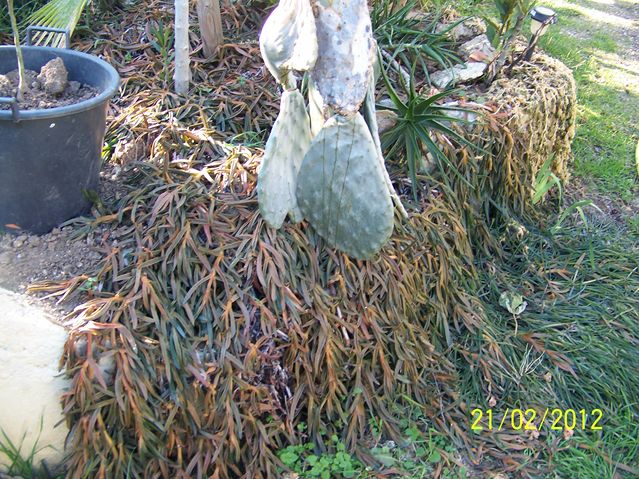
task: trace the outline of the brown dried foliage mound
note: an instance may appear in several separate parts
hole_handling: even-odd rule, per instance
[[[497,345],[480,334],[483,318],[474,255],[499,252],[500,245],[490,228],[509,219],[509,212],[528,215],[532,178],[544,159],[531,144],[552,132],[557,174],[564,171],[574,114],[574,101],[564,112],[560,97],[549,97],[555,84],[525,80],[530,64],[515,71],[515,80],[491,93],[499,103],[489,103],[469,137],[487,153],[449,145],[449,155],[467,182],[446,171],[426,185],[421,204],[414,205],[409,221],[398,220],[392,240],[373,261],[353,261],[327,247],[306,224],[286,225],[278,232],[266,226],[258,214],[254,187],[260,155],[219,141],[209,123],[213,117],[234,132],[259,126],[258,118],[271,119],[276,107],[274,92],[251,79],[259,73],[257,44],[230,44],[223,64],[213,71],[196,64],[194,73],[210,80],[216,92],[194,92],[194,100],[183,105],[162,86],[152,55],[138,39],[126,37],[139,29],[122,29],[120,43],[140,50],[125,80],[125,94],[117,101],[109,135],[118,138],[143,138],[141,151],[149,153],[146,163],[136,163],[131,188],[117,212],[94,219],[93,224],[109,223],[119,230],[119,244],[110,247],[98,274],[39,287],[64,297],[86,291],[90,298],[72,314],[73,325],[62,362],[73,385],[64,397],[65,413],[70,427],[68,477],[116,478],[121,477],[278,477],[277,450],[287,444],[314,441],[322,448],[322,433],[337,434],[365,460],[369,418],[382,419],[388,436],[397,436],[394,406],[419,403],[440,429],[458,437],[472,459],[479,461],[486,441],[503,461],[514,457],[504,438],[467,434],[468,413],[456,389],[457,366],[447,355],[454,344],[458,357],[475,365],[483,388],[490,390],[504,360]],[[101,52],[117,64],[122,54],[108,41]],[[483,342],[472,351],[465,349],[463,338],[471,335]],[[539,95],[539,102],[518,103],[523,90]],[[518,108],[533,119],[519,122]],[[303,433],[295,426],[302,421],[308,425]],[[148,21],[140,10],[135,21]]]

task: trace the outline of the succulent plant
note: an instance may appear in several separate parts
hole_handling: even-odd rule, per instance
[[[318,58],[311,72],[311,77],[324,100],[325,108],[329,107],[336,113],[349,117],[358,111],[365,98],[371,77],[376,46],[372,33],[371,23],[366,0],[334,0],[330,2],[316,1],[316,27],[318,47]]]
[[[369,258],[381,249],[391,236],[394,222],[393,200],[402,214],[407,215],[394,190],[384,164],[375,118],[373,68],[376,49],[366,0],[315,0],[312,7],[308,0],[282,0],[267,20],[260,36],[261,51],[268,69],[284,88],[281,109],[266,146],[263,163],[258,176],[258,201],[262,215],[269,225],[279,229],[288,213],[294,222],[306,218],[314,229],[332,246],[356,258]],[[293,71],[309,71],[308,92],[308,111],[293,75]]]
[[[258,199],[260,211],[266,222],[274,228],[280,228],[288,213],[293,222],[300,222],[303,217],[297,205],[296,190],[298,172],[303,159],[311,143],[311,136],[310,123],[303,96],[298,89],[290,91],[284,91],[281,100],[280,111],[267,142],[261,167],[258,173]]]
[[[358,113],[349,119],[337,114],[329,119],[314,140],[304,158],[298,179],[297,194],[300,209],[313,227],[329,244],[356,258],[368,258],[381,249],[391,235],[393,228],[393,209],[390,195],[384,177],[383,165],[379,161],[375,143],[362,116]]]
[[[313,67],[317,58],[318,47],[314,17],[309,0],[281,0],[278,5],[268,18],[264,25],[260,34],[260,51],[267,67],[278,82],[291,87],[289,74],[293,71],[307,71]]]

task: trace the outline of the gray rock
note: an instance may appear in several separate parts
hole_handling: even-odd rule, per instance
[[[437,88],[442,89],[460,83],[466,83],[479,78],[483,75],[487,67],[486,63],[480,62],[466,62],[468,63],[455,65],[452,69],[441,70],[430,75],[431,83]]]
[[[0,265],[6,265],[10,263],[12,259],[12,254],[9,252],[2,252],[4,253],[0,253]]]
[[[7,97],[9,97],[13,96],[13,89],[12,84],[8,77],[5,75],[0,74],[0,96]]]
[[[446,109],[446,115],[469,123],[474,123],[477,118],[477,113],[470,111],[460,111],[456,109],[461,107],[458,101],[451,101],[441,105],[443,109],[449,107],[452,109]]]
[[[491,44],[486,34],[482,34],[466,42],[459,47],[459,52],[463,59],[467,61],[472,59],[472,61],[479,61],[489,63],[495,57],[495,49]]]
[[[61,58],[57,57],[44,65],[41,69],[40,73],[37,78],[46,92],[56,95],[62,93],[68,85],[68,73]]]
[[[81,87],[81,83],[76,81],[69,81],[69,85],[68,83],[69,88],[69,92],[74,94],[78,93]]]
[[[376,116],[378,125],[378,129],[379,135],[381,135],[392,128],[397,124],[397,115],[395,112],[388,110],[376,110]]]
[[[463,42],[483,33],[486,31],[485,25],[481,19],[476,17],[472,17],[451,29],[448,36],[455,42]],[[450,27],[451,23],[446,24],[441,24],[436,27],[436,32],[438,33]]]
[[[13,247],[15,248],[19,248],[21,247],[27,242],[28,238],[26,235],[19,235],[13,242]]]

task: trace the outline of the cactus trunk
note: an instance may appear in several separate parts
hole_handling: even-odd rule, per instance
[[[261,213],[268,224],[280,228],[288,212],[295,222],[303,216],[328,244],[356,258],[369,258],[381,249],[391,236],[394,222],[393,200],[402,214],[406,213],[394,190],[385,167],[379,140],[375,115],[373,69],[376,49],[366,0],[315,0],[312,9],[308,0],[282,0],[267,20],[260,36],[260,49],[269,70],[278,82],[285,86],[280,112],[267,143],[262,167],[258,175],[258,199]],[[310,71],[308,108],[296,87],[293,71]]]

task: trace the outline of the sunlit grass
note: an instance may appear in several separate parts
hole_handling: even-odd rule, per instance
[[[542,41],[542,47],[552,55],[560,59],[573,69],[578,88],[578,126],[573,148],[575,163],[575,173],[587,181],[592,180],[602,193],[630,202],[636,195],[639,184],[634,166],[634,150],[638,136],[637,123],[639,108],[639,62],[632,60],[626,53],[630,47],[621,43],[615,29],[629,27],[634,23],[605,12],[606,8],[603,4],[601,10],[562,0],[550,0],[547,4],[557,10],[560,21]]]

